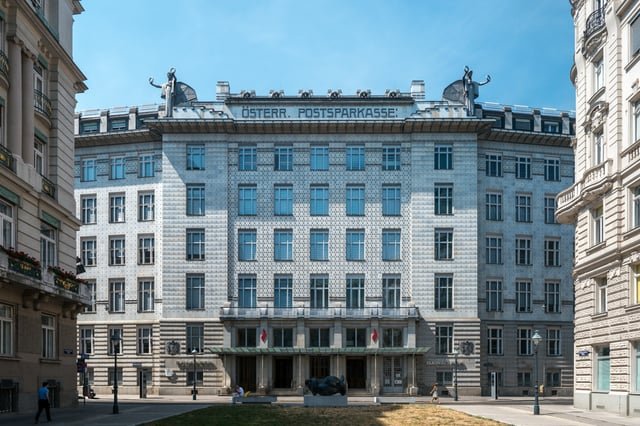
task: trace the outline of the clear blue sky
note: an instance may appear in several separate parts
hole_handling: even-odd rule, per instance
[[[270,89],[282,89],[289,95],[297,94],[300,88],[313,89],[315,94],[325,95],[329,88],[342,89],[343,93],[354,94],[357,89],[371,89],[373,94],[382,94],[386,88],[408,91],[412,79],[425,79],[427,100],[439,100],[446,85],[462,76],[465,64],[473,69],[476,81],[490,73],[493,82],[481,88],[479,100],[569,110],[575,109],[574,91],[568,77],[573,60],[573,24],[568,0],[385,0],[232,0],[83,0],[85,12],[75,18],[74,58],[87,77],[88,92],[78,95],[77,110],[160,103],[159,91],[148,84],[149,76],[163,83],[169,67],[176,67],[178,80],[193,86],[200,100],[214,100],[216,81],[229,80],[233,94],[250,88],[260,95],[267,95]]]

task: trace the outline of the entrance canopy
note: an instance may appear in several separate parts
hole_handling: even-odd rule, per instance
[[[323,347],[305,348],[279,347],[260,348],[256,347],[212,347],[207,349],[210,353],[218,355],[321,355],[422,355],[427,353],[432,348],[426,347],[407,348],[401,347],[375,348],[360,347],[338,348]]]

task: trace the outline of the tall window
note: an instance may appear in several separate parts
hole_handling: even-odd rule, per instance
[[[107,372],[107,385],[109,386],[113,386],[114,384],[114,367],[108,367]],[[115,372],[118,385],[118,386],[122,386],[123,382],[123,369],[122,367],[118,367],[116,372]]]
[[[205,149],[204,145],[199,144],[197,145],[193,145],[189,144],[187,147],[187,170],[205,170]]]
[[[382,261],[397,261],[401,260],[401,229],[382,229]]]
[[[434,235],[435,247],[435,260],[449,260],[453,259],[453,229],[445,228],[447,229],[435,229]]]
[[[319,309],[328,307],[328,299],[329,295],[328,284],[328,275],[312,275],[310,278],[310,302],[311,308]]]
[[[153,343],[152,328],[150,327],[137,327],[137,354],[152,354],[152,341]]]
[[[43,141],[36,137],[34,140],[34,167],[37,173],[41,175],[46,175],[46,160],[45,162],[46,156],[46,145]]]
[[[434,215],[453,215],[453,185],[446,183],[436,183],[434,189]]]
[[[123,328],[119,326],[113,326],[108,329],[107,343],[108,345],[108,354],[110,355],[119,354],[123,354]],[[113,376],[113,371],[111,371],[111,376]]]
[[[125,194],[110,194],[109,198],[110,202],[110,212],[109,221],[112,223],[120,223],[125,222]]]
[[[453,147],[450,145],[435,145],[434,150],[434,170],[448,170],[453,169]]]
[[[290,185],[275,185],[274,188],[274,215],[293,215],[293,187]]]
[[[383,288],[383,307],[388,308],[395,308],[400,307],[401,293],[400,280],[400,276],[383,276],[382,286]]]
[[[352,216],[361,216],[365,214],[365,189],[364,185],[347,185],[346,190],[346,214]]]
[[[636,264],[631,266],[631,278],[632,282],[630,283],[630,287],[632,290],[632,304],[640,304],[640,264]],[[637,389],[640,391],[640,388]]]
[[[96,224],[96,196],[94,195],[81,196],[81,218],[82,224]]]
[[[602,58],[593,63],[594,81],[594,93],[603,87],[604,87],[604,62]]]
[[[592,244],[596,245],[604,242],[604,221],[603,208],[604,207],[600,206],[592,210]]]
[[[544,159],[544,177],[545,181],[560,181],[560,159]]]
[[[529,328],[517,328],[517,337],[518,355],[525,356],[532,355],[532,342],[531,338],[532,334],[532,330]]]
[[[243,261],[256,261],[257,231],[254,229],[248,229],[246,230],[238,230],[238,260]]]
[[[196,229],[186,229],[186,256],[187,260],[205,260],[205,230],[201,228]]]
[[[120,313],[125,311],[125,282],[121,280],[109,280],[109,312],[114,313]]]
[[[293,328],[273,328],[273,347],[293,347]]]
[[[633,140],[630,142],[634,143],[639,140],[640,140],[640,101],[633,103]],[[640,21],[636,20],[639,22],[640,24]]]
[[[329,246],[329,231],[326,229],[312,229],[310,232],[310,260],[317,261],[324,261],[329,260],[329,256],[328,252]]]
[[[401,150],[400,146],[383,146],[382,159],[382,169],[389,171],[395,171],[400,170],[401,164]]]
[[[531,312],[531,281],[516,281],[516,312]]]
[[[246,146],[238,148],[238,169],[241,171],[253,171],[257,170],[257,148],[254,146]]]
[[[5,304],[0,304],[0,356],[9,356],[13,355],[14,345],[14,328],[13,307]]]
[[[109,246],[110,254],[109,265],[125,265],[125,236],[113,236],[109,238]]]
[[[95,280],[89,280],[86,284],[89,295],[90,302],[89,305],[85,305],[83,312],[86,313],[95,313],[96,311],[96,284]]]
[[[330,347],[330,328],[309,328],[309,339],[310,337],[309,347]]]
[[[606,313],[608,310],[608,285],[606,277],[596,279],[595,293],[595,303],[596,313]]]
[[[446,310],[453,309],[453,276],[449,274],[445,275],[437,274],[435,277],[435,287],[434,291],[435,309],[438,310]]]
[[[360,275],[348,275],[346,281],[346,302],[347,308],[363,308],[364,306],[365,289],[364,286],[364,276]]]
[[[531,265],[531,237],[516,237],[515,244],[515,253],[516,265]]]
[[[636,342],[634,346],[635,358],[635,390],[636,392],[640,392],[640,342]]]
[[[238,306],[241,308],[256,308],[256,276],[240,276],[238,279]]]
[[[250,215],[256,215],[257,211],[257,189],[255,185],[249,186],[239,186],[238,191],[238,205],[239,215],[243,216]]]
[[[554,196],[544,196],[544,215],[546,224],[552,224],[556,223],[555,218],[556,202]]]
[[[111,157],[110,160],[110,179],[117,180],[125,178],[125,157]]]
[[[290,147],[276,147],[274,150],[274,170],[279,171],[289,171],[293,170],[293,148],[289,146]]]
[[[310,215],[315,216],[324,216],[329,215],[329,189],[328,185],[312,185],[310,188]]]
[[[292,295],[292,279],[291,275],[276,275],[274,279],[274,307],[279,308],[289,308],[293,306]]]
[[[289,261],[293,260],[293,232],[289,228],[284,230],[274,230],[274,260],[279,261]]]
[[[138,194],[138,221],[154,221],[155,199],[154,192],[142,192]]]
[[[488,341],[487,347],[489,355],[503,355],[503,329],[500,327],[490,327],[487,329],[488,335]]]
[[[204,274],[186,274],[186,310],[201,310],[205,308],[205,281]]]
[[[497,311],[502,311],[503,298],[502,285],[502,281],[498,280],[488,280],[486,283],[487,292],[486,301],[486,307],[488,312]]]
[[[382,339],[383,347],[403,347],[404,343],[403,336],[403,330],[400,328],[383,328],[383,334]]]
[[[631,198],[632,207],[632,218],[631,220],[632,228],[636,228],[640,227],[640,185],[635,187],[631,191],[632,200]]]
[[[86,158],[81,160],[81,181],[85,182],[92,181],[96,181],[96,160],[93,158]]]
[[[40,246],[40,259],[42,268],[46,270],[48,266],[52,266],[57,265],[57,229],[45,223],[41,223]]]
[[[366,328],[347,328],[346,332],[345,347],[366,347],[367,341]]]
[[[313,171],[325,171],[329,170],[329,146],[312,146],[310,149],[310,169]]]
[[[598,165],[602,163],[605,159],[605,149],[604,136],[602,132],[598,132],[593,134],[593,166]]]
[[[531,179],[531,157],[522,157],[518,156],[520,157],[516,157],[515,164],[515,173],[516,179]]]
[[[545,287],[545,311],[549,313],[556,313],[560,312],[560,281],[545,281],[544,285]]]
[[[485,154],[485,162],[486,176],[498,177],[502,176],[502,156],[499,154]]]
[[[453,349],[453,326],[449,325],[437,325],[435,328],[435,338],[436,354],[447,354],[452,353]]]
[[[79,338],[80,342],[79,346],[80,354],[93,354],[94,348],[94,331],[93,327],[79,327]]]
[[[0,245],[5,248],[14,247],[14,228],[15,230],[14,219],[13,207],[11,204],[7,203],[0,199],[0,228],[1,232],[0,237]]]
[[[548,328],[547,331],[547,339],[546,337],[547,345],[547,356],[561,356],[561,330],[556,328]]]
[[[155,163],[153,154],[144,154],[139,156],[139,168],[138,173],[139,177],[143,178],[148,177],[153,177],[155,172]]]
[[[486,220],[495,221],[502,221],[502,193],[496,192],[487,192],[485,196],[486,200]]]
[[[346,151],[346,169],[350,171],[360,171],[365,170],[365,146],[347,146]]]
[[[187,195],[187,199],[186,214],[192,216],[200,216],[205,214],[205,184],[188,184],[186,187]]]
[[[606,347],[602,347],[597,350],[595,356],[596,360],[595,364],[596,374],[595,386],[598,391],[610,391],[610,350],[608,346]]]
[[[87,267],[94,266],[96,265],[96,254],[97,244],[96,240],[93,236],[92,238],[82,238],[80,244],[81,242],[81,260],[83,265]]]
[[[188,324],[186,327],[186,353],[190,353],[195,350],[197,352],[204,352],[204,324]]]
[[[498,236],[487,236],[486,239],[486,264],[502,264],[502,237]]]
[[[256,347],[256,338],[257,334],[256,332],[256,328],[236,328],[237,332],[237,336],[236,347]]]
[[[544,244],[544,248],[545,266],[560,266],[560,239],[545,239]]]
[[[155,239],[153,235],[140,235],[138,238],[138,265],[147,265],[154,264],[155,258]]]
[[[386,216],[399,216],[401,212],[401,189],[400,185],[383,185],[382,192],[382,214]]]
[[[41,331],[42,335],[41,348],[41,354],[42,358],[50,359],[54,359],[57,357],[56,338],[56,317],[49,315],[44,315],[44,313],[41,317]]]
[[[365,246],[365,235],[364,230],[358,229],[351,229],[346,231],[346,259],[352,261],[361,261],[365,259],[365,252],[364,254]]]
[[[515,198],[516,204],[515,208],[516,210],[516,222],[531,222],[531,194],[516,194]]]
[[[138,279],[138,312],[154,312],[154,280],[151,278],[147,278],[143,279]]]

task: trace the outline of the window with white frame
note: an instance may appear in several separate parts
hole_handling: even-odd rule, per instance
[[[502,193],[498,192],[487,192],[485,196],[486,200],[485,208],[486,212],[486,220],[495,221],[502,221]]]
[[[487,332],[488,337],[487,346],[488,355],[503,355],[503,327],[488,327]]]
[[[494,280],[486,280],[486,307],[487,311],[492,312],[502,311],[503,300],[502,281],[493,279]]]
[[[57,229],[45,223],[41,223],[40,246],[40,260],[42,268],[46,270],[49,266],[53,266],[57,265]]]
[[[204,145],[200,144],[187,144],[187,170],[205,170],[205,149]]]
[[[80,327],[79,329],[80,339],[79,337],[80,343],[80,354],[94,354],[94,327]]]
[[[434,150],[434,170],[449,170],[453,169],[453,147],[450,145],[435,145]]]
[[[40,139],[36,137],[34,140],[34,167],[37,173],[43,176],[47,175],[46,174],[46,144]]]
[[[634,19],[629,26],[630,30],[630,58],[635,57],[640,51],[640,15]]]
[[[502,156],[499,154],[485,154],[485,166],[486,176],[494,177],[498,177],[502,176]]]
[[[593,137],[593,166],[598,165],[605,161],[606,157],[605,150],[605,145],[604,136],[601,130],[600,132],[593,133],[592,139]]]
[[[81,181],[85,182],[92,181],[96,180],[96,158],[86,158],[81,160]]]
[[[205,308],[205,279],[204,274],[186,274],[186,310],[201,310]]]
[[[515,199],[515,208],[516,212],[515,217],[516,222],[531,222],[531,194],[516,194]]]
[[[602,57],[593,63],[594,87],[593,93],[604,87],[604,62]]]
[[[186,229],[186,256],[187,260],[201,261],[205,259],[205,230],[202,228],[195,229]]]
[[[7,202],[0,198],[0,228],[1,232],[0,239],[0,246],[7,248],[14,247],[15,232],[14,211],[13,205]]]
[[[350,216],[363,216],[365,213],[365,185],[353,185],[349,184],[346,188],[346,214]]]
[[[364,276],[362,275],[348,275],[346,279],[346,302],[347,308],[363,308],[364,306],[365,295]]]
[[[401,189],[400,185],[383,185],[382,190],[382,214],[385,216],[399,216],[401,213]]]
[[[137,328],[137,354],[139,355],[152,353],[152,348],[153,338],[152,327],[142,326]]]
[[[516,179],[531,179],[531,157],[518,156],[515,160],[515,173]]]
[[[95,237],[81,238],[81,259],[83,266],[87,267],[96,266],[96,260],[97,242]]]
[[[640,227],[640,184],[631,189],[631,228],[635,229],[636,228]]]
[[[238,261],[256,261],[257,232],[255,229],[242,229],[238,231]]]
[[[239,171],[253,171],[257,170],[257,148],[254,146],[245,146],[238,149],[238,167]]]
[[[634,355],[633,360],[635,380],[633,381],[635,388],[636,393],[640,391],[640,342],[634,342]]]
[[[96,195],[86,195],[81,197],[81,220],[83,225],[90,224],[95,224],[97,219],[96,212],[97,204]]]
[[[124,312],[125,310],[125,284],[124,280],[109,280],[109,312],[113,313]]]
[[[526,312],[531,312],[531,282],[526,280],[519,280],[515,282],[516,288],[516,311],[521,313]]]
[[[153,221],[155,214],[155,197],[154,192],[139,192],[138,195],[138,221]]]
[[[329,185],[311,185],[310,190],[310,215],[315,216],[325,216],[329,215]]]
[[[386,171],[395,171],[400,170],[401,164],[401,151],[400,146],[383,146],[382,159],[382,169]]]
[[[531,236],[522,236],[520,237],[516,237],[515,242],[515,261],[516,265],[526,266],[531,264]]]
[[[310,302],[311,308],[320,309],[328,307],[329,288],[328,287],[328,275],[311,275],[310,280]]]
[[[383,275],[382,283],[383,299],[383,308],[396,308],[400,307],[401,294],[400,279],[400,275]]]
[[[205,184],[188,184],[186,187],[186,214],[189,216],[201,216],[205,215]]]
[[[639,140],[640,140],[640,101],[636,101],[633,105],[633,115],[632,120],[633,130],[632,128],[633,134],[633,138],[631,142],[632,144]]]
[[[114,180],[125,179],[125,157],[111,157],[110,160],[110,179]]]
[[[293,148],[289,146],[284,147],[276,147],[274,150],[274,170],[279,171],[289,171],[293,170]]]
[[[382,261],[397,261],[401,260],[401,229],[382,229]]]
[[[329,229],[312,229],[310,232],[310,260],[315,261],[324,261],[329,260]]]
[[[544,240],[544,250],[545,266],[553,266],[555,267],[560,266],[560,240],[556,238],[548,238]]]
[[[110,253],[109,264],[112,265],[125,265],[125,236],[109,236],[109,249]]]
[[[256,308],[256,277],[253,275],[246,275],[238,277],[238,307],[243,308]]]
[[[278,216],[288,216],[293,215],[293,185],[274,185],[274,214]]]
[[[544,181],[560,181],[560,159],[544,159]]]
[[[532,342],[531,338],[532,334],[532,330],[529,328],[517,328],[517,339],[518,355],[525,356],[532,355]]]
[[[153,154],[144,154],[139,156],[139,171],[138,176],[142,178],[151,177],[155,176],[155,162]]]
[[[86,283],[86,287],[88,291],[90,301],[89,305],[85,305],[83,312],[86,313],[96,313],[96,284],[95,280],[88,280]]]
[[[365,259],[365,231],[362,229],[348,229],[346,232],[346,259],[352,261],[361,261]]]
[[[610,391],[611,362],[610,353],[610,348],[607,346],[598,348],[595,352],[595,384],[595,390],[600,391]]]
[[[189,353],[193,352],[195,349],[195,352],[204,352],[204,325],[200,323],[195,324],[186,324],[186,352]]]
[[[448,310],[453,309],[453,274],[436,274],[434,278],[434,298],[435,304],[434,308],[437,310]]]
[[[547,331],[547,336],[546,340],[547,346],[547,356],[561,356],[561,330],[558,328],[549,328],[545,331]]]
[[[256,185],[241,185],[238,189],[238,214],[241,216],[252,216],[257,214],[257,190]]]
[[[453,184],[449,183],[436,183],[434,187],[434,215],[453,215]]]
[[[41,357],[47,359],[55,359],[57,356],[56,333],[56,320],[55,316],[43,314],[41,317]]]
[[[502,264],[502,236],[487,236],[485,240],[486,240],[486,264]]]
[[[153,278],[140,278],[138,281],[138,312],[154,312],[154,282]]]
[[[436,354],[447,354],[452,353],[453,349],[453,325],[435,325],[435,338]]]
[[[313,171],[325,171],[329,170],[329,146],[312,146],[310,149],[310,169]]]
[[[555,196],[544,196],[544,216],[546,224],[553,224],[557,223],[555,219],[556,203]]]
[[[14,318],[13,314],[14,310],[12,306],[5,304],[0,304],[0,356],[12,356],[14,352]]]
[[[640,304],[640,264],[630,265],[630,272],[631,283],[630,281],[631,297],[632,297],[631,302],[633,304]]]
[[[292,289],[293,285],[292,275],[276,275],[274,278],[274,308],[291,308],[293,305]]]
[[[602,277],[595,279],[596,283],[595,288],[595,313],[597,314],[604,313],[608,312],[608,283],[606,277]]]
[[[604,222],[603,205],[597,207],[591,211],[592,233],[592,245],[597,245],[604,242]]]
[[[274,231],[274,261],[293,261],[293,231],[290,229],[280,229]]]
[[[453,260],[453,229],[447,228],[437,228],[434,232],[434,236],[435,246],[434,250],[435,256],[435,260]]]
[[[365,170],[365,147],[360,145],[356,146],[346,146],[346,169],[350,171],[361,171]]]
[[[138,265],[147,265],[154,264],[155,258],[155,239],[153,235],[138,235]]]
[[[545,311],[548,313],[560,313],[560,282],[553,280],[548,280],[544,282],[545,288]]]
[[[109,221],[112,223],[121,223],[125,222],[125,194],[110,194],[109,198],[110,202],[110,212]]]

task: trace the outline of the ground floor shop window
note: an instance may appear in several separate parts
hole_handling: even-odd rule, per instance
[[[596,355],[595,370],[596,368],[595,375],[596,378],[595,385],[597,391],[610,391],[610,351],[609,347],[602,347],[597,350]]]

